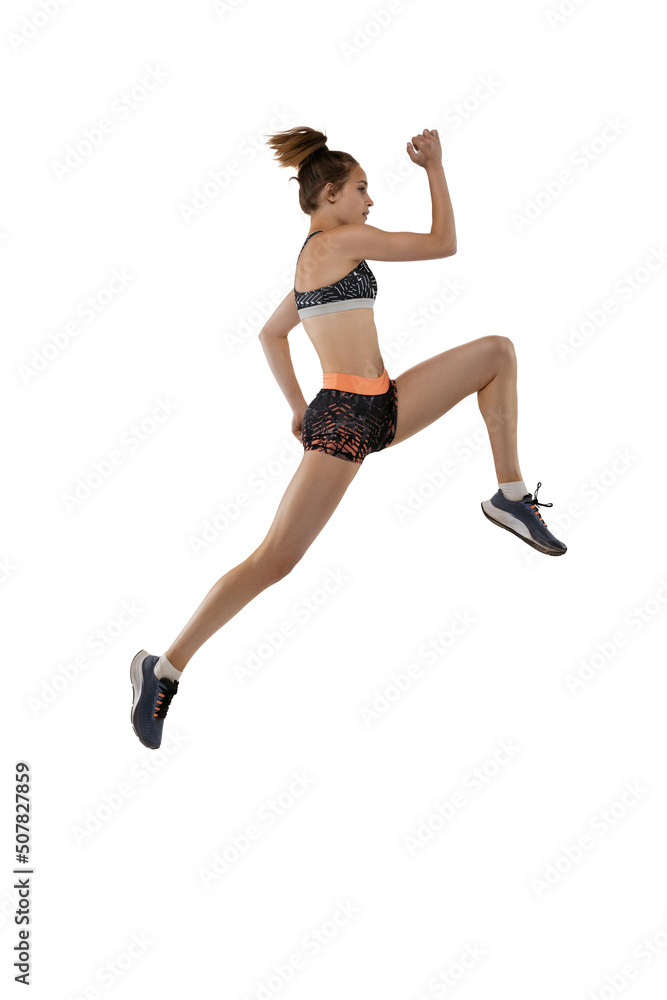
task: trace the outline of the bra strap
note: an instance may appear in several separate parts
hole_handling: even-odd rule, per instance
[[[321,230],[317,230],[319,231],[315,231],[312,233],[310,233],[306,239],[306,241],[312,237],[312,236],[318,234],[316,233],[324,232]]]
[[[310,238],[318,233],[322,232],[324,231],[318,230],[320,231],[315,231],[307,236],[307,237],[302,246],[299,256],[301,252]]]

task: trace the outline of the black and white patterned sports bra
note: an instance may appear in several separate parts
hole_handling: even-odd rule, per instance
[[[377,285],[376,280],[366,261],[362,260],[352,271],[334,283],[314,290],[299,292],[294,287],[294,293],[299,319],[326,313],[358,308],[373,308],[377,294]],[[299,256],[306,242],[320,230],[309,234],[301,249]]]

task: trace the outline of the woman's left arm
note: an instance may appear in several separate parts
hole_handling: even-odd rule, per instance
[[[258,336],[272,372],[291,408],[294,413],[302,414],[308,405],[296,378],[291,358],[287,333],[272,333],[268,327],[264,327]]]
[[[293,288],[288,293],[280,304],[266,322],[260,333],[269,332],[272,334],[285,336],[298,325],[300,321],[296,305]]]

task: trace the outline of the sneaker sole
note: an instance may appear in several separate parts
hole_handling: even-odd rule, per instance
[[[544,548],[537,543],[530,537],[515,530],[511,527],[494,518],[488,514],[482,501],[481,508],[485,516],[493,523],[509,531],[534,548],[541,553],[553,556],[559,556],[565,553],[568,549],[556,550],[548,549]],[[526,532],[529,530],[526,528]]]
[[[140,650],[132,660],[130,668],[130,676],[134,694],[133,703],[131,709],[131,723],[135,734],[142,744],[150,749],[157,749],[150,744],[146,743],[137,730],[134,724],[134,713],[142,692],[143,684],[143,679],[142,664],[144,660],[149,654],[144,650]]]

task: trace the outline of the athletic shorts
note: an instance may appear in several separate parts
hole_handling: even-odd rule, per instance
[[[302,441],[304,450],[316,450],[360,464],[368,454],[382,450],[391,443],[396,433],[397,401],[396,384],[384,368],[381,377],[371,379],[344,373],[323,373],[323,385],[305,411],[302,423]]]

